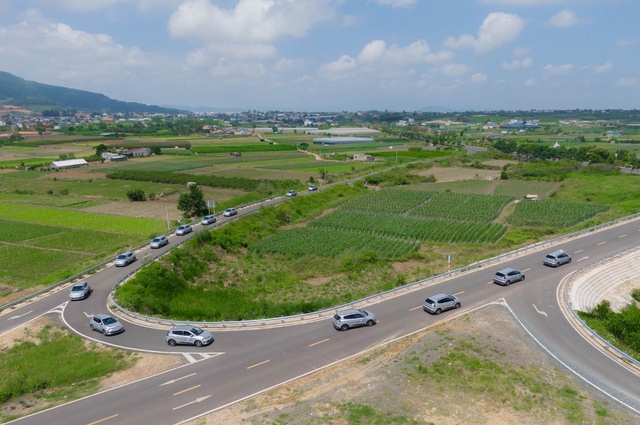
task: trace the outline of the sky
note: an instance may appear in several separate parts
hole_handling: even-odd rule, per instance
[[[460,111],[555,109],[636,109],[640,107],[640,1],[636,0],[0,0],[0,70],[31,81],[100,93],[117,100],[184,108],[208,107],[213,110],[354,111],[380,110],[413,111],[434,107]]]

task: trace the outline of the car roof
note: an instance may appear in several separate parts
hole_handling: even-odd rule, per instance
[[[120,256],[123,255],[129,255],[134,253],[131,251],[126,251],[122,253],[121,252]]]
[[[518,271],[512,268],[505,268],[500,270],[496,273],[506,273],[504,274],[514,271]]]
[[[446,297],[453,296],[448,294],[442,293],[437,293],[439,294],[435,294],[428,297],[426,298],[436,301]]]
[[[108,318],[110,317],[113,318],[117,320],[116,318],[107,314],[97,314],[92,317],[94,317],[99,319],[103,319]]]
[[[180,326],[175,326],[170,329],[170,331],[179,330],[190,330],[194,328],[196,326],[192,325],[178,325]]]
[[[79,281],[73,284],[73,286],[83,285],[87,284],[87,282],[83,280],[81,281]]]

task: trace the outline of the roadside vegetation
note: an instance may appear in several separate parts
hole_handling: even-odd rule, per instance
[[[635,301],[629,304],[617,312],[612,310],[610,302],[605,300],[589,311],[585,312],[578,312],[579,317],[582,318],[589,327],[594,330],[602,337],[613,344],[617,348],[639,361],[640,361],[640,310],[637,303],[640,303],[640,289],[637,289],[632,292],[632,296]]]
[[[101,379],[113,373],[131,367],[137,359],[131,353],[113,348],[105,348],[92,343],[87,343],[78,336],[56,325],[47,325],[34,334],[27,333],[9,348],[2,348],[0,352],[0,419],[4,422],[17,418],[12,412],[11,403],[20,402],[22,409],[34,406],[49,407],[96,392]]]

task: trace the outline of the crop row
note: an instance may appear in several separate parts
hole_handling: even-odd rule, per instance
[[[545,227],[545,226],[566,228],[574,225],[594,216],[599,213],[607,211],[609,207],[605,205],[595,205],[565,202],[546,201],[523,201],[518,204],[514,212],[510,215],[509,220],[511,224],[522,226]]]
[[[344,230],[366,232],[387,237],[404,238],[408,241],[414,241],[442,243],[467,243],[496,242],[504,233],[507,227],[487,222],[446,220],[438,219],[428,219],[416,217],[406,217],[390,214],[359,212],[350,212],[338,210],[310,223],[310,226],[316,228],[329,229],[338,234]]]
[[[433,195],[429,200],[410,211],[410,214],[416,216],[449,220],[488,222],[495,220],[500,214],[505,205],[509,203],[513,198],[505,195],[489,195],[467,194],[451,192],[440,192]]]
[[[256,253],[278,253],[294,258],[299,258],[310,254],[314,254],[323,257],[335,257],[346,251],[358,251],[364,249],[376,251],[380,257],[391,259],[401,258],[411,253],[419,251],[420,243],[405,239],[395,238],[379,234],[344,229],[338,232],[334,230],[314,227],[305,227],[303,228],[296,228],[280,232],[251,244],[249,250]]]
[[[432,193],[420,191],[397,189],[393,188],[376,191],[360,197],[349,202],[342,207],[343,210],[356,211],[362,211],[388,213],[404,213],[410,209],[428,200],[432,195]]]

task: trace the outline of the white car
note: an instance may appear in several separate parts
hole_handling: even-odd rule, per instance
[[[286,195],[288,197],[293,197],[297,195],[297,192],[294,190],[289,190]]]

